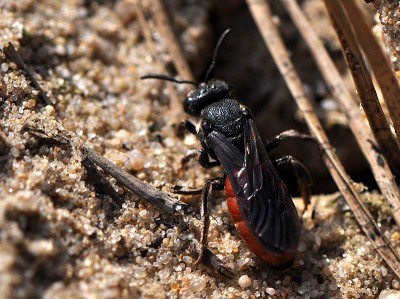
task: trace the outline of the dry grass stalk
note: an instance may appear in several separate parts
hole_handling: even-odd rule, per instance
[[[341,2],[347,13],[348,18],[351,23],[360,45],[369,62],[385,101],[395,130],[398,142],[400,143],[400,102],[397,100],[400,93],[400,87],[399,82],[388,59],[372,32],[359,7],[354,0],[348,0]]]
[[[323,158],[331,174],[363,231],[374,245],[378,252],[398,277],[400,277],[400,258],[394,249],[382,235],[377,226],[369,211],[365,208],[353,186],[351,181],[330,145],[326,135],[313,109],[311,102],[306,95],[304,91],[303,86],[294,68],[287,51],[275,25],[273,22],[273,18],[267,2],[256,0],[246,0],[255,21],[268,48],[284,79],[307,123],[311,132],[321,145]]]
[[[397,171],[400,167],[400,150],[396,139],[394,138],[384,114],[367,68],[352,29],[345,12],[340,2],[336,0],[325,1],[333,26],[338,36],[347,62],[353,77],[354,82],[356,86],[361,103],[366,115],[371,128],[380,148],[388,161],[392,170]]]
[[[359,109],[352,96],[346,87],[334,63],[314,30],[295,0],[281,0],[307,44],[330,90],[339,103],[343,112],[346,116],[350,127],[359,145],[361,150],[369,163],[376,181],[381,191],[393,209],[394,218],[400,226],[400,197],[399,190],[390,169],[386,163],[386,159],[371,147],[371,142],[376,143],[375,139],[370,129],[366,124]]]
[[[155,18],[157,23],[157,27],[161,35],[165,40],[169,52],[174,61],[177,71],[181,79],[194,81],[195,79],[186,60],[181,47],[174,33],[167,14],[166,10],[162,1],[160,0],[153,0],[152,3],[153,15]]]
[[[141,1],[137,1],[139,2],[135,2],[136,10],[138,14],[138,20],[140,24],[147,46],[150,51],[155,63],[160,70],[164,74],[168,74],[163,64],[157,58],[157,54],[156,47],[154,41],[152,37],[152,32],[148,20],[146,20],[143,6]],[[183,114],[182,104],[181,100],[174,86],[170,84],[167,84],[167,87],[170,94],[170,106],[171,110],[178,115]]]

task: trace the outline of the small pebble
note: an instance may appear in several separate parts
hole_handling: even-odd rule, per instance
[[[398,289],[400,286],[400,284],[398,280],[397,279],[393,279],[391,284],[393,288]]]
[[[306,250],[307,246],[304,242],[300,242],[297,249],[298,252],[304,252]]]
[[[25,107],[30,109],[35,107],[36,103],[36,101],[32,99],[25,101],[23,104]]]
[[[276,293],[275,289],[273,288],[267,287],[266,289],[266,293],[270,295],[275,295]]]
[[[400,291],[394,290],[384,290],[380,293],[379,298],[380,299],[400,299]]]
[[[1,68],[2,72],[6,72],[8,69],[8,65],[6,63],[2,63],[1,66]]]
[[[142,210],[139,212],[139,216],[144,219],[147,219],[148,217],[148,211],[146,210]]]
[[[385,266],[381,266],[380,268],[382,276],[385,277],[387,275],[388,271],[386,267]]]
[[[189,256],[183,256],[182,259],[182,261],[186,263],[187,264],[193,263],[192,262],[193,259]]]
[[[251,280],[248,275],[243,275],[239,278],[238,282],[239,284],[242,288],[246,288],[250,286],[251,286],[252,281]]]
[[[206,279],[202,277],[196,277],[191,280],[189,285],[189,289],[194,292],[199,292],[203,290],[205,288],[206,284]]]

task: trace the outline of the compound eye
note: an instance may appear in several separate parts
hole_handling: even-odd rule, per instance
[[[205,120],[202,120],[201,124],[201,128],[206,132],[208,132],[212,130],[212,123],[211,125],[210,121],[203,119]]]

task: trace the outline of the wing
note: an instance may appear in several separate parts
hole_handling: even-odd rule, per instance
[[[217,131],[211,132],[207,137],[208,141],[225,171],[232,185],[238,200],[242,218],[254,233],[254,237],[271,253],[279,254],[283,252],[292,252],[296,250],[298,245],[301,227],[297,212],[287,188],[279,177],[267,154],[263,144],[252,119],[248,119],[245,123],[244,128],[244,152],[239,149],[223,134]]]

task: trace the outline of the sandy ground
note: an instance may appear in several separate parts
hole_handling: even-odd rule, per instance
[[[399,295],[400,283],[357,226],[350,211],[338,193],[313,197],[313,203],[303,217],[303,229],[295,263],[289,271],[279,272],[269,269],[249,251],[235,230],[222,193],[216,193],[211,204],[212,214],[208,247],[237,273],[233,280],[218,276],[203,265],[195,266],[193,249],[198,243],[200,221],[195,217],[174,218],[164,213],[117,185],[114,178],[110,182],[126,203],[117,210],[109,197],[96,193],[81,163],[82,157],[79,147],[84,143],[141,180],[165,191],[176,184],[192,187],[201,187],[205,180],[222,174],[221,169],[203,170],[195,160],[185,169],[181,168],[180,160],[188,149],[198,145],[193,135],[178,139],[175,128],[183,120],[168,105],[169,98],[164,83],[151,80],[141,81],[139,76],[159,72],[143,38],[132,1],[8,1],[0,1],[0,50],[9,40],[13,43],[30,69],[35,73],[55,107],[44,105],[37,90],[32,87],[28,77],[0,52],[0,298],[294,298],[373,298]],[[364,191],[363,197],[385,235],[397,249],[400,243],[400,233],[379,193]],[[198,29],[185,32],[187,37],[208,37],[210,28],[206,23],[193,24],[183,17],[204,22],[208,6],[196,3],[177,11],[177,20]],[[31,133],[29,128],[38,130],[48,136],[67,136],[72,144],[54,142]],[[158,51],[166,51],[161,38]],[[320,184],[318,177],[314,177],[314,185]]]

